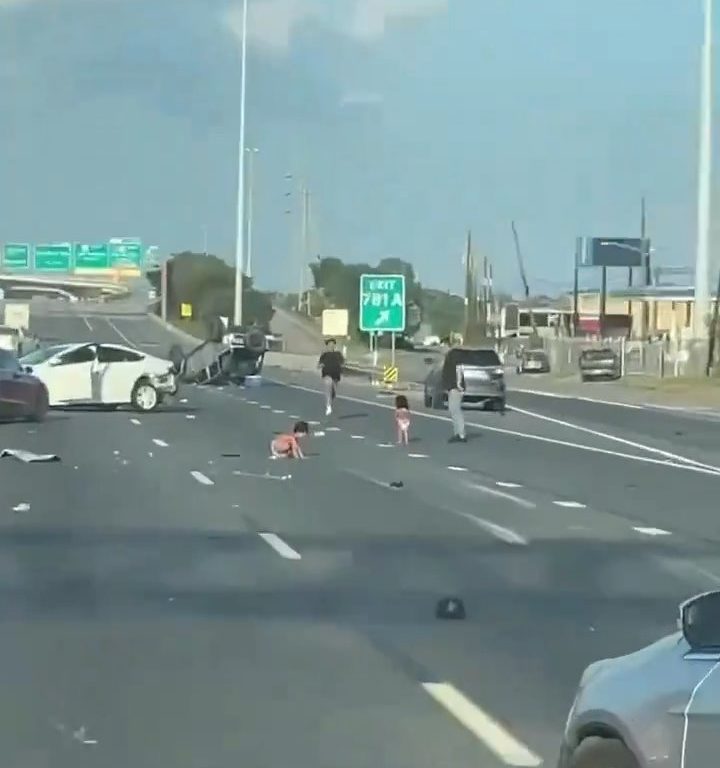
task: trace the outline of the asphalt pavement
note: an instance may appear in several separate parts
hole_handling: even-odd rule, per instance
[[[411,448],[395,447],[390,397],[352,380],[343,382],[335,414],[325,419],[316,376],[269,369],[262,387],[185,387],[173,402],[155,413],[53,411],[44,424],[0,424],[2,446],[57,453],[61,462],[29,465],[1,458],[0,560],[3,656],[6,660],[0,728],[6,765],[198,767],[292,765],[301,768],[405,768],[554,765],[564,722],[580,673],[588,662],[632,650],[674,629],[677,604],[690,594],[720,584],[716,505],[720,474],[701,450],[713,427],[690,419],[681,423],[689,442],[668,448],[666,413],[647,414],[648,424],[584,411],[557,413],[547,399],[509,401],[526,412],[468,413],[469,443],[450,446],[447,413],[424,411],[414,395]],[[131,343],[153,354],[166,354],[173,333],[141,315],[71,314],[33,317],[33,330],[53,340]],[[300,416],[313,423],[305,462],[270,461],[267,443]],[[434,617],[435,602],[448,594],[465,600],[465,621],[440,621]]]

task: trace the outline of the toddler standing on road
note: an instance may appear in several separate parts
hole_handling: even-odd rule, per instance
[[[395,418],[397,430],[397,444],[407,446],[409,442],[410,414],[408,399],[403,395],[397,395],[395,401]]]

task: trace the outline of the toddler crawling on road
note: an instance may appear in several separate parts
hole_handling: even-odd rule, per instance
[[[283,458],[296,458],[301,459],[305,458],[300,446],[299,440],[309,434],[309,427],[306,421],[297,421],[294,426],[292,434],[280,434],[272,440],[270,445],[271,455],[272,459]]]

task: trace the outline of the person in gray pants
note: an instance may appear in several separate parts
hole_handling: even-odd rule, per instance
[[[455,443],[467,443],[464,418],[462,410],[462,402],[464,390],[464,381],[462,369],[457,356],[451,349],[446,356],[443,367],[442,378],[443,387],[448,391],[448,409],[453,425],[453,435],[448,442]]]

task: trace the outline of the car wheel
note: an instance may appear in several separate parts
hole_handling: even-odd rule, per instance
[[[140,379],[133,388],[131,395],[131,403],[132,407],[141,412],[149,412],[155,410],[160,402],[159,394],[156,388],[146,379]]]
[[[44,420],[47,414],[49,407],[49,400],[47,390],[43,387],[42,387],[35,400],[33,411],[29,419],[34,422],[40,422]]]
[[[568,768],[638,768],[638,764],[633,755],[620,740],[591,737],[584,740],[573,753],[568,764]]]

